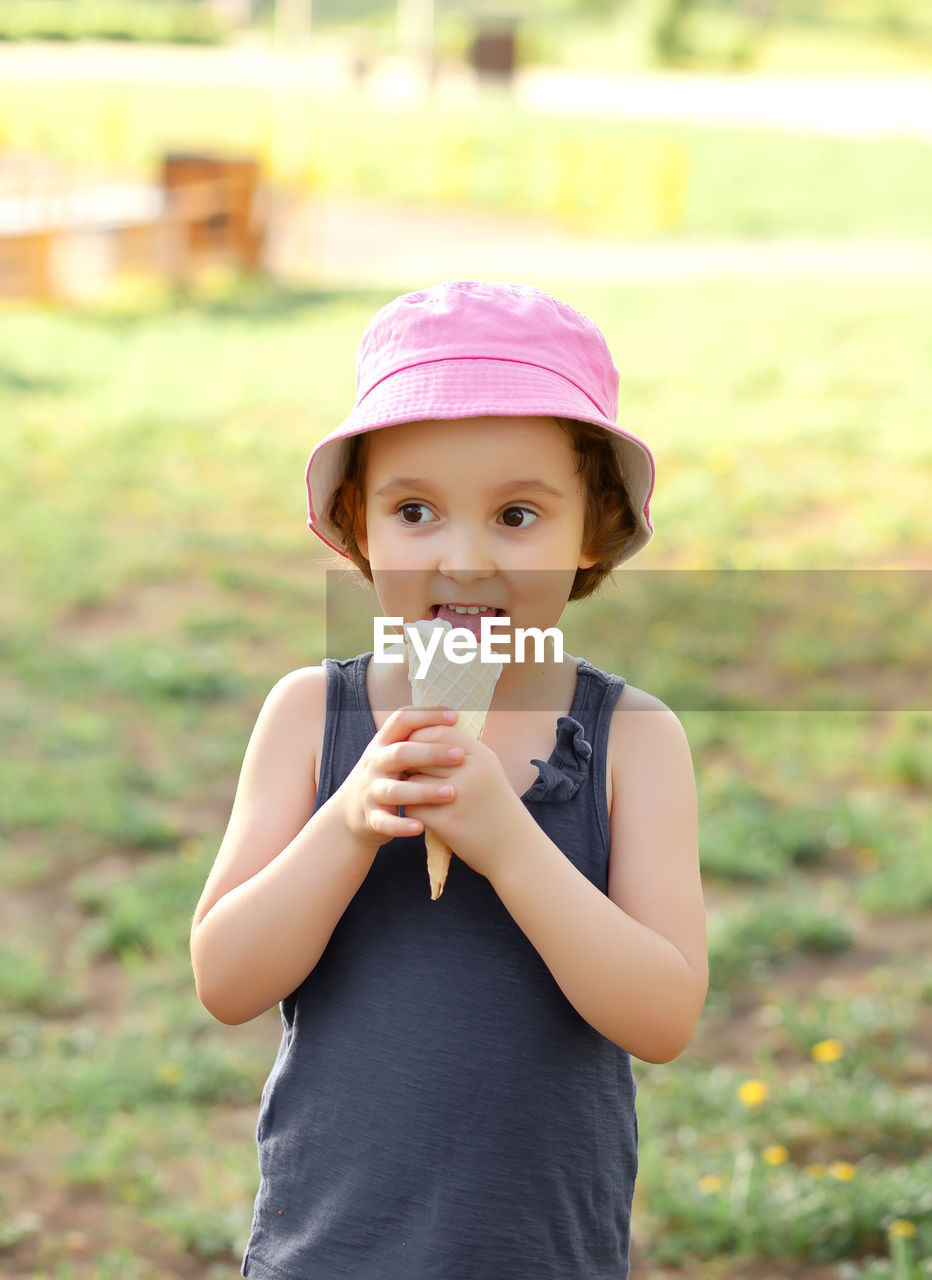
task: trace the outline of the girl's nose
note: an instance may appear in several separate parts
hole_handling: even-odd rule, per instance
[[[470,574],[482,574],[494,570],[495,564],[488,538],[482,529],[466,523],[461,523],[446,530],[438,559],[437,568],[441,573]]]

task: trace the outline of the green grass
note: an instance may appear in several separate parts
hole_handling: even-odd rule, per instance
[[[598,235],[770,236],[793,235],[928,237],[932,218],[932,144],[910,139],[853,140],[791,135],[764,129],[695,128],[671,124],[638,125],[603,119],[540,117],[495,94],[469,108],[439,102],[426,112],[348,96],[337,98],[301,93],[286,97],[260,89],[133,85],[9,83],[0,86],[0,140],[13,147],[46,151],[76,165],[108,166],[141,177],[153,176],[163,153],[172,149],[221,147],[257,153],[271,178],[308,191],[352,192],[394,199],[479,207],[541,218],[561,227]]]
[[[0,41],[36,40],[65,41],[90,39],[97,40],[167,42],[181,44],[215,44],[222,40],[224,32],[209,6],[187,2],[154,4],[148,0],[46,0],[5,0],[0,15]]]
[[[689,50],[683,63],[695,70],[753,70],[773,73],[843,75],[923,72],[932,66],[932,25],[927,11],[914,0],[907,15],[903,5],[886,6],[890,16],[899,11],[904,19],[897,28],[895,21],[882,22],[883,5],[868,3],[858,13],[849,6],[811,4],[808,22],[796,5],[796,21],[786,5],[774,5],[765,29],[761,30],[740,10],[708,0],[690,22],[686,32]],[[506,7],[525,11],[516,33],[518,63],[554,65],[580,70],[622,73],[656,69],[656,57],[650,41],[651,16],[664,6],[648,3],[601,6],[609,16],[585,13],[580,6],[526,4]],[[395,49],[394,11],[369,4],[370,15],[355,20],[345,0],[318,0],[313,11],[317,38],[346,43],[369,54],[392,54]],[[476,27],[461,5],[450,11],[438,4],[435,25],[436,48],[441,59],[466,58]]]
[[[248,1229],[256,1180],[252,1142],[259,1094],[279,1037],[277,1010],[240,1029],[217,1025],[196,1001],[185,942],[191,915],[225,826],[248,733],[267,690],[286,670],[324,657],[326,552],[305,529],[303,467],[313,442],[348,410],[355,346],[366,320],[388,297],[378,291],[336,294],[217,282],[188,298],[116,299],[78,314],[37,308],[0,313],[0,487],[4,509],[0,553],[20,570],[1,585],[0,723],[9,752],[0,776],[0,880],[10,912],[0,953],[0,1043],[5,1065],[0,1113],[9,1161],[0,1176],[0,1270],[14,1278],[232,1274]],[[710,928],[711,992],[699,1035],[674,1064],[634,1063],[640,1091],[641,1167],[633,1233],[645,1261],[702,1277],[742,1266],[780,1275],[796,1259],[848,1265],[850,1276],[918,1280],[931,1247],[924,1112],[932,981],[920,944],[932,905],[926,795],[932,767],[932,714],[906,706],[880,711],[725,710],[694,704],[681,713],[696,764]],[[625,420],[657,451],[656,538],[644,559],[654,569],[889,567],[927,555],[926,430],[932,390],[928,304],[921,286],[746,283],[575,290],[570,300],[602,324],[621,369]],[[715,665],[710,645],[691,655],[691,629],[628,649],[616,630],[638,575],[621,571],[615,591],[566,610],[567,645],[647,689],[689,659]],[[40,1230],[28,1213],[45,1196],[64,1208]],[[107,1213],[82,1254],[79,1238],[89,1205]],[[897,663],[912,663],[915,624],[904,618]],[[768,1095],[750,1106],[740,1091],[749,1080],[766,1083]],[[815,1061],[812,1049],[829,1040],[842,1045],[834,1061]],[[913,1224],[915,1235],[889,1233],[898,1220]]]
[[[775,5],[763,30],[747,18],[748,11],[711,2],[698,5],[684,32],[688,47],[683,63],[695,70],[727,71],[736,69],[795,74],[866,74],[896,72],[922,72],[932,66],[932,28],[927,9],[919,4],[886,6],[889,15],[898,12],[904,16],[899,31],[893,21],[882,27],[882,5],[864,5],[858,15],[850,5],[810,4],[808,23],[799,6]],[[610,18],[587,17],[574,8],[536,14],[519,28],[519,50],[528,61],[610,72],[635,72],[655,68],[656,58],[649,37],[651,15],[671,6],[643,4],[618,4]],[[467,22],[441,15],[437,28],[447,33],[446,42],[452,53],[465,45]]]

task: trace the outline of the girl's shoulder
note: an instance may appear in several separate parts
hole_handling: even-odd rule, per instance
[[[276,682],[263,703],[248,742],[227,829],[195,914],[197,926],[221,897],[256,874],[285,848],[311,817],[316,799],[318,746],[326,707],[326,673],[323,667],[305,667],[288,673]]]
[[[585,660],[585,665],[607,692],[610,685],[614,685],[617,680],[624,680],[623,686],[615,704],[613,715],[613,727],[625,718],[627,713],[638,711],[664,711],[673,716],[672,710],[657,697],[630,684],[627,679]]]
[[[307,666],[295,669],[287,673],[278,680],[269,692],[266,702],[274,706],[285,706],[313,712],[324,712],[326,703],[327,675],[325,667],[321,664],[314,666]]]
[[[664,711],[674,716],[671,709],[657,697],[626,682],[615,706],[615,716],[618,717],[626,712],[639,711]]]
[[[257,729],[264,728],[263,738],[278,752],[291,750],[305,757],[309,754],[314,777],[320,757],[327,702],[327,673],[323,664],[298,668],[287,673],[278,680],[267,695],[257,723]]]
[[[274,688],[282,688],[292,691],[306,691],[322,683],[326,684],[326,670],[323,664],[303,666],[290,671],[278,679]]]
[[[660,698],[627,682],[625,678],[586,661],[589,671],[608,697],[619,680],[624,682],[616,697],[609,722],[606,750],[606,771],[608,810],[612,815],[616,790],[627,776],[637,771],[636,761],[659,777],[665,776],[671,756],[677,756],[682,760],[684,749],[688,757],[688,746],[684,729],[675,713]]]
[[[624,761],[632,758],[632,751],[642,749],[646,743],[656,744],[661,759],[665,748],[675,748],[675,744],[685,743],[685,731],[675,712],[658,697],[626,682],[615,704],[609,729],[608,751],[610,767],[619,767]]]
[[[323,665],[296,668],[277,680],[266,697],[257,724],[265,726],[271,738],[300,739],[305,745],[314,739],[316,727],[322,726],[326,710],[327,690],[327,674]]]

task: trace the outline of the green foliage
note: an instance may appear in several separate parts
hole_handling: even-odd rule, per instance
[[[826,1076],[856,1085],[865,1078],[864,1066],[868,1067],[881,1078],[887,1075],[891,1061],[901,1061],[908,1052],[910,1039],[916,1023],[918,981],[895,977],[882,971],[874,976],[875,991],[853,996],[844,1001],[814,992],[802,1005],[798,1000],[778,995],[768,1003],[768,1023],[781,1028],[781,1045],[807,1058],[814,1045],[824,1040],[837,1039],[845,1048],[841,1062],[828,1064],[824,1069]],[[921,1138],[921,1120],[913,1115],[905,1152],[901,1145],[895,1154],[919,1154],[915,1146]],[[891,1137],[890,1127],[884,1126],[888,1145]]]
[[[137,866],[128,866],[121,877],[100,879],[92,871],[77,879],[72,888],[77,904],[98,917],[97,923],[86,931],[85,944],[90,954],[136,957],[142,955],[176,955],[184,949],[190,925],[190,918],[205,878],[203,865],[195,858],[163,855]],[[182,910],[185,903],[192,904],[190,912]]]
[[[727,1256],[747,1265],[766,1257],[832,1260],[883,1247],[890,1224],[898,1221],[913,1229],[919,1257],[928,1249],[929,1163],[922,1114],[922,1090],[902,1089],[875,1075],[867,1064],[865,1043],[837,1042],[840,1060],[820,1063],[811,1060],[812,1041],[790,1046],[783,1040],[779,1014],[768,1004],[769,1041],[779,1050],[780,1066],[764,1052],[743,1072],[724,1062],[714,1032],[707,1040],[714,1065],[690,1060],[637,1072],[652,1100],[642,1116],[641,1178],[652,1188],[645,1199],[653,1259],[695,1271],[695,1259]],[[824,1028],[841,1029],[848,1003],[842,998],[813,1009],[806,1000],[781,1002],[781,1012],[794,1003],[817,1035]],[[891,1062],[897,1047],[887,1046]]]
[[[243,1226],[239,1202],[223,1205],[204,1204],[206,1197],[201,1197],[196,1203],[168,1202],[146,1212],[146,1220],[183,1248],[187,1256],[204,1261],[215,1259],[228,1260],[231,1254],[241,1251]]]
[[[766,0],[758,4],[710,4],[708,0],[649,0],[648,43],[654,62],[663,67],[695,66],[746,69],[757,60],[763,44],[770,7]]]
[[[892,731],[879,751],[876,764],[879,776],[885,779],[928,790],[932,785],[932,715],[925,713],[906,713],[897,719]]]
[[[838,38],[858,32],[870,37],[932,41],[932,18],[927,5],[915,0],[783,0],[648,0],[648,43],[655,62],[663,66],[721,67],[744,70],[760,60],[767,40],[796,28],[820,28]]]
[[[240,1055],[231,1060],[223,1043],[215,1037],[205,1038],[203,1023],[195,1031],[167,1027],[158,1020],[158,1011],[152,1025],[144,1028],[123,1026],[116,1035],[103,1036],[88,1025],[64,1029],[26,1024],[7,1053],[6,1075],[11,1092],[3,1106],[6,1113],[16,1112],[17,1127],[26,1128],[64,1117],[83,1140],[96,1136],[102,1124],[113,1124],[115,1141],[123,1141],[128,1125],[147,1133],[162,1111],[211,1103],[250,1104],[256,1097],[257,1063],[254,1056]],[[120,1166],[108,1153],[79,1152],[75,1143],[77,1169],[112,1167],[115,1180]],[[165,1128],[164,1141],[177,1152],[183,1149],[185,1139]],[[197,999],[189,989],[189,1000]]]
[[[911,912],[922,913],[932,908],[932,836],[927,828],[914,831],[907,831],[897,840],[889,841],[883,855],[870,863],[858,888],[858,900],[865,909],[880,914]]]
[[[886,1241],[884,1222],[892,1219],[890,1204],[897,1205],[897,1215],[916,1222],[929,1213],[928,1190],[932,1159],[916,1160],[895,1169],[885,1169],[869,1156],[857,1164],[850,1182],[829,1174],[815,1177],[788,1164],[772,1169],[755,1153],[744,1147],[730,1159],[707,1160],[710,1176],[721,1178],[722,1188],[704,1193],[685,1168],[674,1163],[669,1170],[669,1181],[656,1206],[657,1247],[653,1252],[658,1262],[681,1266],[685,1260],[681,1240],[690,1240],[690,1253],[702,1258],[729,1256],[747,1262],[753,1259],[796,1257],[819,1263],[882,1249]],[[920,1247],[932,1245],[932,1238],[922,1238]]]
[[[827,847],[822,815],[798,805],[788,808],[774,805],[744,779],[736,777],[716,793],[711,809],[704,806],[702,859],[704,872],[719,879],[764,883],[783,879],[792,866],[817,863],[823,860]]]
[[[14,1010],[53,1015],[74,1009],[75,999],[67,981],[55,970],[48,947],[43,941],[32,940],[7,941],[0,946],[0,1004],[6,1011]]]
[[[777,8],[779,18],[786,21],[845,29],[864,30],[877,33],[887,33],[903,36],[928,32],[930,25],[929,7],[923,0],[779,0]]]
[[[651,35],[653,48],[659,62],[666,64],[674,64],[682,60],[691,48],[685,29],[690,15],[696,8],[696,0],[655,0]]]
[[[854,943],[853,929],[833,910],[821,907],[805,899],[799,902],[777,900],[769,897],[756,900],[746,900],[739,906],[728,910],[710,923],[709,942],[710,990],[724,989],[752,979],[759,980],[768,976],[774,967],[785,963],[799,953],[834,954],[848,949]]]
[[[179,837],[175,824],[152,798],[152,778],[123,750],[122,731],[111,718],[74,699],[94,688],[93,680],[69,687],[75,668],[63,660],[58,671],[58,702],[38,693],[33,696],[37,723],[10,737],[21,748],[0,775],[0,801],[6,833],[22,831],[57,831],[67,834],[74,855],[80,834],[131,849],[165,848]],[[21,673],[34,672],[39,650],[22,663]],[[46,677],[56,657],[48,654],[40,668]]]
[[[34,40],[38,39],[65,41],[88,39],[186,44],[215,44],[223,34],[209,5],[198,0],[5,0],[0,7],[0,41]]]

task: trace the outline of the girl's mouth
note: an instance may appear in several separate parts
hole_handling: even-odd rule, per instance
[[[479,639],[482,617],[500,617],[505,616],[503,609],[488,606],[464,605],[453,607],[447,604],[433,604],[430,609],[430,619],[439,618],[450,623],[454,627],[463,627],[471,631]]]

